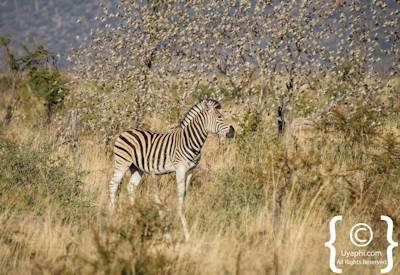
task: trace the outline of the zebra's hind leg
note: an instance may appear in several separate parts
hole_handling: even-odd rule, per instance
[[[133,206],[134,203],[135,197],[135,191],[138,186],[140,183],[143,174],[144,173],[139,170],[134,165],[130,165],[130,170],[132,174],[129,181],[127,185],[127,189],[128,195],[130,202]]]
[[[110,210],[113,210],[115,208],[116,198],[117,193],[119,188],[120,183],[124,175],[128,168],[129,167],[122,166],[124,167],[115,168],[114,173],[110,181],[109,186],[109,206]]]

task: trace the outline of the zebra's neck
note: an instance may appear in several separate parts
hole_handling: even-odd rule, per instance
[[[186,127],[182,129],[184,139],[186,142],[187,147],[189,150],[197,155],[200,154],[201,149],[206,141],[207,135],[208,134],[205,125],[205,119],[200,116],[192,120]]]

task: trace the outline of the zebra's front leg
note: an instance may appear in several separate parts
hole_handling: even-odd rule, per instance
[[[192,170],[188,171],[187,173],[185,185],[185,194],[189,193],[188,192],[188,189],[190,185],[193,173],[192,174]]]
[[[135,200],[135,191],[138,186],[140,183],[142,176],[143,172],[139,171],[137,168],[132,165],[130,168],[130,169],[132,173],[131,177],[127,185],[127,190],[130,203],[133,205]]]
[[[183,210],[183,205],[186,194],[186,169],[181,168],[176,171],[176,175],[178,194],[178,204],[177,206],[178,214],[180,218],[183,229],[185,240],[186,241],[190,240],[189,239],[189,232],[187,223]]]
[[[119,168],[115,168],[115,170],[113,176],[110,181],[109,186],[109,209],[112,210],[115,208],[116,198],[117,193],[119,188],[119,185],[124,175],[128,168],[129,167],[123,167]]]

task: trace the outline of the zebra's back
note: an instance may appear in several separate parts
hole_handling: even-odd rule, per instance
[[[173,171],[172,155],[173,155],[175,144],[175,133],[156,133],[149,131],[140,130],[136,129],[132,129],[121,133],[115,142],[114,147],[115,162],[117,166],[127,166],[134,165],[137,169],[147,173],[161,174],[171,172]]]

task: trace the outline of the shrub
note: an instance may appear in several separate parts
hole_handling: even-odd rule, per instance
[[[15,212],[28,211],[38,215],[42,213],[51,205],[59,206],[64,215],[72,214],[84,203],[84,199],[80,194],[80,173],[76,173],[66,164],[65,160],[51,157],[51,147],[46,144],[41,144],[34,150],[32,143],[20,144],[4,137],[0,136],[0,157],[2,160],[0,164],[0,212]]]
[[[0,37],[0,46],[3,46],[5,50],[4,61],[3,63],[8,64],[9,70],[9,74],[3,75],[0,76],[0,90],[6,91],[10,87],[16,88],[18,86],[22,87],[25,86],[36,96],[42,100],[47,110],[47,116],[50,117],[63,100],[67,92],[66,81],[62,78],[60,73],[56,67],[56,60],[55,55],[49,52],[44,45],[39,45],[32,50],[22,44],[21,45],[25,53],[20,56],[16,56],[10,47],[11,40],[5,37]]]
[[[53,70],[38,68],[33,67],[28,74],[28,78],[29,86],[30,84],[38,97],[42,98],[47,109],[49,118],[57,106],[62,102],[66,94],[67,90],[65,83],[62,79],[60,74],[57,70]]]
[[[219,177],[217,183],[213,207],[213,211],[217,210],[222,211],[222,217],[228,224],[240,220],[239,218],[245,208],[249,207],[251,212],[257,210],[265,202],[263,182],[257,176],[257,172],[237,173],[233,174],[229,171],[224,171]]]

